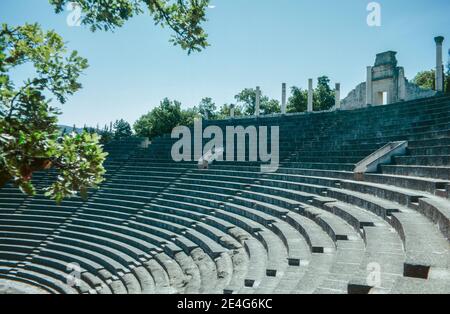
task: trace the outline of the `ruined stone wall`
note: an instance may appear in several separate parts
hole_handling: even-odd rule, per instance
[[[341,101],[341,109],[348,110],[361,108],[366,107],[365,103],[366,103],[366,82],[359,84],[356,88],[351,91],[346,98]]]
[[[406,101],[417,99],[424,98],[432,97],[437,95],[437,91],[427,89],[423,89],[418,86],[414,84],[409,82],[406,79]]]
[[[406,101],[435,96],[437,93],[436,91],[423,89],[407,80],[404,75],[404,68],[397,66],[396,52],[392,51],[389,51],[377,54],[374,66],[368,68],[368,75],[367,82],[361,83],[353,90],[349,93],[347,97],[341,101],[341,109],[346,110],[362,108],[366,107],[370,105],[375,106],[383,104],[383,93],[387,91],[387,104],[403,101]],[[369,94],[370,100],[366,102],[367,96],[367,84],[371,84]]]

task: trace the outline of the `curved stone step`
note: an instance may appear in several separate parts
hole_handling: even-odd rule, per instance
[[[217,290],[217,284],[218,279],[217,268],[216,264],[212,258],[199,248],[192,250],[191,255],[194,261],[197,265],[200,272],[202,278],[207,279],[202,282],[200,293],[213,293],[211,294],[221,293],[222,291]]]
[[[205,235],[209,237],[228,249],[232,249],[239,248],[240,245],[224,232],[222,231],[223,229],[213,227],[203,222],[206,221],[205,217],[195,217],[177,216],[180,212],[178,209],[153,203],[150,207],[146,207],[143,211],[144,215],[173,222],[185,226],[185,227],[194,229],[200,233]],[[155,200],[159,202],[159,198]]]
[[[428,192],[432,194],[436,194],[437,190],[441,189],[445,189],[446,186],[450,181],[448,181],[430,178],[407,176],[399,175],[377,174],[364,174],[364,180],[370,182],[379,184],[383,184],[395,186],[402,188],[409,189],[417,191]]]
[[[286,221],[299,231],[303,236],[308,244],[310,248],[311,253],[331,253],[335,251],[334,245],[329,236],[317,224],[307,217],[301,215],[295,212],[291,212],[286,215]]]
[[[384,219],[394,227],[402,239],[405,247],[406,259],[404,273],[410,276],[425,276],[430,267],[448,268],[449,259],[449,244],[440,233],[428,219],[411,209],[406,208],[398,204],[377,198],[373,196],[352,191],[335,190],[330,193],[336,198],[346,203],[358,205],[375,213]]]
[[[189,263],[193,262],[186,258],[184,259],[181,257],[185,255],[181,252],[176,255],[174,259],[168,256],[164,253],[155,254],[154,258],[164,269],[167,276],[168,281],[168,285],[171,289],[175,289],[179,293],[183,293],[187,284],[187,278],[184,270],[180,263],[183,262],[183,267],[191,267],[192,269],[192,264],[186,265],[185,263]]]
[[[427,280],[415,278],[401,277],[396,282],[390,293],[395,294],[450,294],[450,280]]]
[[[403,272],[403,265],[405,260],[405,256],[401,239],[389,225],[380,218],[360,208],[339,202],[324,204],[329,211],[340,217],[352,225],[356,232],[360,232],[365,242],[365,254],[358,273],[350,280],[349,287],[349,293],[354,293],[365,289],[368,290],[374,287],[388,291],[391,289],[397,277],[402,276]]]
[[[41,265],[45,267],[50,267],[63,273],[66,278],[66,281],[69,280],[69,275],[74,271],[80,271],[79,275],[80,279],[84,283],[84,287],[75,287],[82,293],[89,293],[94,289],[97,293],[106,294],[111,293],[111,291],[108,287],[105,281],[94,275],[85,269],[83,269],[81,265],[77,264],[75,265],[79,266],[79,269],[75,269],[70,267],[71,264],[63,261],[59,259],[49,257],[38,255],[29,260],[34,265]]]
[[[184,275],[184,280],[183,278],[182,286],[184,293],[188,294],[199,293],[201,286],[202,281],[206,280],[206,278],[202,278],[199,270],[197,266],[193,261],[192,257],[183,252],[180,252],[175,255],[174,260],[179,264]]]
[[[25,293],[32,294],[54,294],[58,293],[58,292],[48,287],[44,286],[37,282],[28,279],[15,277],[14,275],[8,275],[8,268],[1,266],[2,262],[0,260],[0,294],[21,294]]]
[[[22,278],[30,280],[38,283],[42,286],[48,287],[58,293],[65,294],[77,294],[77,290],[67,285],[66,283],[54,278],[40,272],[38,273],[32,270],[18,269],[16,274],[14,272],[14,277]]]
[[[154,259],[151,259],[143,263],[145,268],[147,269],[152,276],[155,284],[155,290],[154,290],[156,294],[172,294],[177,293],[177,290],[171,286],[169,277],[165,269]]]
[[[247,232],[239,227],[234,227],[229,229],[229,233],[242,244],[242,248],[236,249],[229,253],[232,261],[233,273],[229,283],[224,289],[223,294],[233,294],[244,286],[247,274],[250,272],[250,268],[253,269],[257,268],[256,263],[266,260],[265,252],[259,255],[247,245],[248,241],[256,240]],[[265,267],[257,267],[261,269],[261,277],[263,276]]]

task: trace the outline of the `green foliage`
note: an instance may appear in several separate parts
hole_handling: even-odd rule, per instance
[[[160,103],[160,106],[159,106],[137,120],[133,126],[135,131],[138,136],[145,137],[152,139],[156,137],[171,133],[174,127],[182,125],[188,126],[193,125],[194,119],[200,117],[196,109],[184,110],[181,109],[181,103],[177,101],[172,101],[166,98]]]
[[[100,143],[102,144],[106,144],[114,140],[114,133],[111,129],[111,128],[106,125],[105,126],[102,130],[97,131],[100,136]]]
[[[239,93],[235,97],[236,101],[242,106],[243,110],[243,114],[250,116],[255,114],[256,96],[256,89],[246,88]],[[260,101],[260,114],[265,115],[281,112],[280,104],[277,100],[269,99],[269,97],[265,96],[261,92]]]
[[[435,84],[435,71],[433,68],[432,70],[419,72],[413,79],[413,83],[424,89],[430,89],[434,90],[436,89]],[[449,61],[446,66],[447,68],[444,80],[444,91],[446,94],[450,94],[450,61]]]
[[[197,107],[183,111],[179,102],[175,101],[171,101],[167,98],[162,101],[161,105],[139,119],[134,125],[134,130],[138,136],[147,137],[151,139],[171,132],[174,127],[181,125],[189,126],[193,124],[194,119],[200,117],[211,120],[230,119],[231,108],[234,107],[235,117],[244,116],[252,116],[255,114],[256,94],[256,89],[246,88],[235,96],[237,103],[236,105],[226,104],[222,105],[218,111],[215,102],[210,98],[203,98]],[[316,110],[328,110],[334,106],[334,92],[329,86],[330,81],[327,76],[323,76],[318,79],[318,85],[315,91],[315,106]],[[292,94],[289,99],[288,108],[288,112],[297,112],[306,111],[307,107],[307,92],[296,87],[292,87]],[[280,103],[276,100],[261,94],[260,103],[261,115],[267,115],[281,112]]]
[[[212,99],[213,98],[206,97],[201,100],[198,106],[198,109],[196,106],[195,110],[205,119],[213,120],[217,119],[218,115],[217,108],[215,104]]]
[[[326,76],[322,76],[318,78],[318,83],[316,87],[313,92],[313,106],[315,111],[322,111],[331,109],[335,104],[335,91],[331,89],[330,84],[330,79]],[[291,95],[288,100],[287,110],[289,113],[302,112],[307,111],[308,95],[308,91],[295,86],[291,88]]]
[[[132,132],[131,127],[129,123],[122,119],[115,121],[113,128],[114,128],[114,137],[115,139],[119,139],[126,138],[132,136]]]
[[[202,27],[202,23],[206,21],[206,9],[209,4],[209,0],[110,0],[106,1],[92,0],[48,0],[55,8],[56,13],[64,12],[65,7],[69,3],[75,3],[80,5],[83,13],[81,23],[90,26],[92,31],[99,30],[113,30],[117,27],[121,27],[129,19],[146,11],[151,15],[156,25],[170,28],[174,33],[170,40],[174,45],[178,45],[189,53],[193,51],[199,51],[208,46],[207,36]]]
[[[198,107],[194,107],[194,111],[197,111],[200,116],[205,119],[208,118],[208,120],[218,120],[229,119],[231,115],[231,108],[234,106],[235,116],[243,116],[244,114],[243,106],[241,105],[223,104],[218,111],[216,105],[211,98],[207,97],[202,99]],[[276,106],[279,104],[275,101],[273,101],[268,104],[268,106]],[[275,108],[271,110],[276,110]]]
[[[420,87],[424,89],[430,89],[435,90],[435,70],[431,70],[427,71],[423,71],[418,73],[414,78],[412,82]]]
[[[102,182],[105,171],[103,163],[107,155],[102,149],[99,143],[99,138],[97,134],[90,134],[84,131],[80,134],[73,133],[64,136],[57,141],[55,152],[52,157],[52,162],[59,170],[59,174],[55,183],[50,187],[46,189],[46,195],[54,199],[60,203],[65,197],[73,195],[78,191],[83,199],[87,199],[88,189],[97,187]]]
[[[269,100],[265,100],[262,104],[262,114],[270,114],[281,113],[281,108],[280,103],[278,100],[272,99],[267,99]]]
[[[314,102],[313,106],[315,111],[322,111],[331,109],[335,104],[335,97],[334,90],[332,90],[329,84],[331,80],[326,76],[322,76],[318,78],[318,84],[314,92]]]
[[[290,113],[301,112],[305,112],[307,109],[308,96],[308,92],[307,91],[295,86],[294,85],[291,89],[291,95],[288,100],[287,108],[287,112]]]
[[[181,111],[181,120],[179,124],[180,125],[191,126],[195,125],[194,124],[195,119],[200,119],[202,118],[197,109],[195,107],[193,108],[186,109]]]
[[[68,97],[81,88],[78,79],[83,70],[87,68],[87,61],[79,56],[76,51],[67,54],[66,48],[62,38],[53,31],[45,32],[36,24],[11,28],[4,23],[0,30],[0,174],[0,189],[7,181],[11,181],[25,193],[32,195],[36,192],[32,182],[33,172],[55,168],[59,173],[57,181],[47,189],[47,195],[59,201],[78,192],[85,196],[85,191],[101,182],[104,171],[102,165],[105,155],[98,143],[98,138],[89,134],[77,135],[62,135],[57,125],[58,110],[50,106],[47,96],[52,95],[61,103],[65,103]],[[29,63],[34,67],[35,77],[27,79],[20,87],[15,86],[10,76],[16,67]]]
[[[223,104],[218,112],[217,119],[229,119],[231,115],[231,108],[234,107],[235,115],[236,116],[243,116],[243,110],[242,106],[230,104]]]

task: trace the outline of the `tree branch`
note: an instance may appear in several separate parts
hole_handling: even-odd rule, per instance
[[[188,39],[188,38],[185,34],[185,32],[180,32],[180,31],[176,25],[173,25],[171,17],[168,14],[164,9],[159,3],[157,0],[153,0],[149,1],[152,2],[160,13],[161,13],[168,26],[180,36],[184,39]]]
[[[9,119],[11,118],[13,113],[16,108],[14,108],[14,103],[19,96],[22,95],[23,95],[24,90],[26,89],[35,83],[35,81],[34,80],[29,82],[19,90],[19,92],[15,94],[13,98],[11,99],[10,104],[10,108],[8,116],[8,120]]]

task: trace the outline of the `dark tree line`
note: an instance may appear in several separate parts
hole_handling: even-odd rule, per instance
[[[427,89],[435,90],[435,81],[436,81],[435,77],[435,73],[436,73],[434,69],[427,71],[423,71],[419,72],[414,78],[412,82],[422,88]],[[449,94],[450,94],[450,60],[446,67],[446,71],[444,81],[444,93]]]
[[[171,132],[174,127],[182,125],[189,126],[193,124],[195,118],[201,118],[211,120],[229,119],[232,107],[236,117],[254,116],[255,112],[255,108],[257,93],[256,89],[252,88],[246,88],[234,96],[235,104],[224,104],[218,107],[212,98],[207,97],[202,99],[198,105],[190,109],[182,109],[181,102],[174,100],[164,99],[160,105],[138,119],[134,124],[134,128],[136,135],[144,137],[154,138]],[[335,102],[334,91],[330,86],[330,79],[326,76],[318,77],[318,84],[314,91],[314,110],[318,111],[327,110],[333,107]],[[286,110],[290,113],[301,112],[307,111],[307,91],[297,87],[292,87]],[[260,100],[260,109],[261,115],[267,115],[279,113],[281,112],[280,102],[265,95],[261,91]]]

